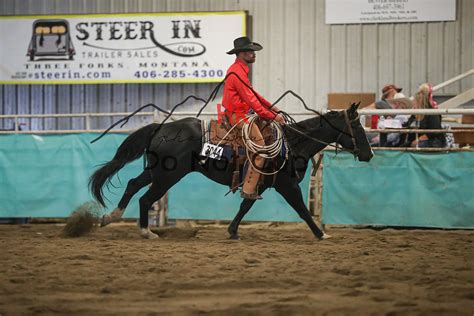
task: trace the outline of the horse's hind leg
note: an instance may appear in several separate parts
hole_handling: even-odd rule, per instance
[[[149,170],[144,170],[139,176],[129,181],[127,187],[123,196],[119,202],[117,208],[123,210],[126,208],[130,201],[133,196],[141,189],[152,182],[152,178],[151,173]]]
[[[160,237],[151,231],[148,226],[148,213],[152,205],[155,201],[159,199],[165,194],[169,187],[166,187],[161,184],[153,183],[149,190],[139,199],[140,215],[140,233],[143,238],[152,239]]]
[[[140,223],[141,237],[151,239],[159,237],[151,231],[148,226],[148,213],[153,203],[163,197],[164,194],[186,174],[185,172],[179,173],[169,172],[171,173],[161,173],[160,180],[154,181],[148,191],[139,199],[140,215]]]
[[[101,223],[101,227],[107,226],[109,224],[120,220],[124,212],[132,197],[141,189],[152,182],[151,172],[149,170],[145,170],[136,178],[132,179],[128,182],[127,187],[117,207],[109,214],[105,214],[102,218]]]

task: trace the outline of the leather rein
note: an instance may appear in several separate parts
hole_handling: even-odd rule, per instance
[[[357,145],[352,126],[352,123],[360,118],[360,116],[358,116],[352,120],[349,119],[347,112],[347,110],[343,110],[346,125],[343,130],[339,130],[339,134],[336,140],[336,146],[331,143],[325,142],[319,139],[312,137],[297,129],[289,125],[286,127],[290,128],[296,132],[309,139],[327,146],[334,147],[337,154],[337,150],[346,151],[352,153],[355,157],[359,153],[359,149]],[[350,136],[354,147],[352,150],[346,149],[338,146],[338,142],[343,134]],[[346,129],[349,129],[347,134]]]

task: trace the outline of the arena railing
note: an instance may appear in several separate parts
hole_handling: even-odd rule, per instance
[[[430,110],[422,109],[382,109],[359,110],[359,114],[364,116],[371,115],[388,115],[392,116],[399,115],[449,115],[470,114],[474,114],[474,109],[450,108],[443,109],[428,109]],[[414,133],[418,139],[418,134],[431,133],[449,133],[453,134],[460,133],[474,133],[474,127],[468,127],[466,128],[459,128],[453,129],[449,128],[437,129],[400,128],[388,128],[378,129],[366,128],[366,133]],[[414,151],[474,151],[474,148],[456,148],[452,147],[448,148],[429,148],[407,147],[373,147],[377,150],[391,150]]]
[[[133,112],[111,112],[109,113],[79,113],[57,114],[16,114],[0,115],[0,119],[13,119],[14,127],[12,130],[0,130],[0,134],[63,134],[86,133],[94,132],[98,133],[102,133],[105,129],[91,129],[91,119],[96,118],[107,117],[111,118],[116,117],[125,117]],[[85,129],[49,130],[20,130],[20,119],[33,119],[60,118],[85,118]],[[372,109],[370,110],[362,109],[358,111],[361,116],[379,115],[390,115],[392,116],[402,114],[414,115],[418,114],[429,115],[447,115],[474,114],[474,109],[449,108],[443,109],[432,109],[428,110],[412,109]],[[376,129],[366,128],[366,132],[371,133],[438,133],[469,133],[473,132],[473,128],[442,129],[436,130],[407,129],[405,128],[399,129],[388,128],[386,129]],[[136,116],[152,118],[153,122],[162,122],[166,116],[157,111],[136,113]],[[195,112],[176,112],[170,118],[170,122],[180,118],[195,116]],[[391,150],[401,150],[408,151],[419,150],[418,148],[382,147],[377,147],[373,149],[380,150],[384,149]],[[308,117],[312,115],[307,112],[290,112],[289,114],[297,118]],[[422,149],[426,151],[465,150],[474,150],[469,148],[443,148],[439,149]],[[114,128],[110,132],[119,133],[129,133],[137,129],[121,128]],[[207,118],[216,118],[216,112],[203,112],[200,117]]]
[[[106,117],[110,118],[115,117],[124,117],[129,115],[133,112],[101,112],[99,113],[74,113],[52,114],[12,114],[0,115],[0,119],[13,119],[14,127],[10,130],[1,130],[0,133],[57,133],[55,134],[66,133],[95,132],[102,132],[104,129],[91,129],[91,118],[97,118]],[[85,118],[85,129],[49,130],[19,130],[20,119],[45,119],[48,118]],[[458,108],[454,109],[448,108],[446,109],[435,109],[429,110],[407,109],[402,110],[390,109],[375,109],[371,110],[361,109],[358,111],[360,115],[389,115],[408,114],[447,115],[474,114],[474,109],[466,109]],[[152,112],[141,112],[134,115],[138,117],[152,117],[154,122],[160,122],[165,118],[165,114],[161,114],[157,111]],[[173,121],[177,118],[194,117],[197,112],[177,112],[172,114],[170,120]],[[289,116],[306,117],[310,117],[314,114],[307,112],[288,112]],[[217,112],[202,112],[200,117],[217,117]],[[130,132],[136,129],[121,128],[112,130],[115,132]]]
[[[452,98],[447,100],[439,105],[439,109],[448,108],[454,108],[459,106],[474,99],[474,87],[473,87],[459,94]],[[452,78],[445,81],[433,87],[433,91],[435,92],[443,88],[469,76],[474,75],[474,69],[471,70]]]
[[[126,117],[134,112],[101,112],[99,113],[74,113],[52,114],[14,114],[0,115],[0,120],[4,120],[8,119],[13,120],[13,125],[14,127],[8,130],[0,130],[0,134],[63,134],[86,133],[94,132],[101,133],[106,129],[92,129],[92,118],[101,118]],[[51,118],[81,118],[85,119],[85,129],[52,129],[20,130],[20,119],[48,119]],[[152,118],[152,121],[159,123],[163,121],[167,115],[165,114],[161,114],[157,111],[151,112],[141,112],[134,115],[138,117],[148,117]],[[196,112],[192,112],[177,112],[172,114],[169,121],[174,121],[181,118],[196,116]],[[129,133],[135,131],[137,127],[133,128],[115,128],[111,130],[111,132],[118,133]],[[200,118],[217,118],[217,113],[215,112],[202,112]],[[289,115],[298,117],[305,116],[309,117],[313,114],[306,112],[288,112]]]
[[[103,133],[104,129],[90,129],[92,118],[109,117],[123,118],[132,112],[114,112],[112,113],[80,113],[58,114],[18,114],[0,115],[0,119],[13,119],[15,125],[15,129],[7,131],[0,131],[0,134],[67,134],[89,132]],[[85,118],[85,129],[67,130],[19,130],[20,119],[26,119],[36,118]],[[448,109],[418,110],[413,109],[399,110],[382,110],[378,109],[370,110],[359,109],[360,116],[374,115],[418,114],[433,115],[447,115],[474,114],[474,109],[446,108]],[[321,165],[315,176],[310,178],[310,187],[308,191],[308,201],[310,212],[320,220],[322,185],[322,174],[323,166]],[[366,128],[366,132],[379,133],[450,133],[473,132],[473,129],[459,129],[453,130],[449,129],[433,130],[407,129],[374,129]],[[442,148],[390,147],[374,147],[373,150],[425,151],[423,152],[439,151],[445,152],[454,151],[474,151],[474,148]],[[166,197],[161,201],[155,203],[154,207],[157,212],[157,217],[156,222],[161,226],[166,225],[167,217],[167,203]],[[140,117],[149,117],[155,122],[161,122],[166,116],[157,111],[136,113]],[[176,112],[170,119],[171,121],[185,117],[191,117],[195,116],[196,112]],[[314,114],[306,112],[294,112],[289,114],[298,119],[310,117]],[[130,133],[137,128],[132,129],[113,129],[112,132],[117,133]],[[202,117],[207,118],[216,117],[216,112],[203,112]],[[320,158],[316,156],[316,161]]]

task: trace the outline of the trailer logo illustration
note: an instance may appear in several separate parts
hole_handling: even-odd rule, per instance
[[[53,57],[64,56],[71,60],[76,53],[71,39],[69,25],[67,21],[63,19],[41,19],[33,22],[33,26],[32,37],[28,49],[27,56],[29,56],[30,61],[35,61],[35,57]]]

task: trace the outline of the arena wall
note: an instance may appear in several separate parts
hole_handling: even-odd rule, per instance
[[[100,163],[110,160],[119,146],[128,135],[121,133],[109,133],[105,142],[91,150],[90,141],[97,137],[96,132],[67,135],[1,135],[0,148],[0,208],[0,218],[31,217],[35,218],[68,217],[73,210],[93,200],[88,188],[89,177]],[[231,220],[241,200],[239,193],[227,195],[229,188],[211,181],[204,181],[205,177],[197,172],[187,176],[168,192],[168,218],[176,219]],[[247,220],[300,221],[299,217],[275,190],[267,190],[264,200],[256,205],[253,212],[246,217]],[[141,173],[143,169],[143,159],[138,159],[121,170],[118,176],[114,176],[110,185],[105,186],[103,191],[107,207],[112,208],[117,205],[130,179]],[[128,218],[137,218],[139,214],[139,199],[148,189],[144,188],[133,197],[124,215]],[[301,183],[303,197],[308,198],[310,170],[307,170],[305,178]]]
[[[254,68],[253,85],[273,102],[286,90],[291,89],[300,94],[312,108],[321,109],[326,108],[328,92],[378,92],[383,84],[393,81],[405,88],[406,94],[412,94],[420,83],[428,81],[437,84],[474,67],[474,2],[469,0],[457,0],[457,20],[452,22],[325,25],[325,0],[262,0],[258,1],[246,0],[182,0],[155,1],[95,0],[2,0],[0,4],[0,15],[72,14],[186,11],[248,10],[252,18],[250,35],[254,40],[263,44],[264,50],[258,53],[258,60]],[[132,111],[140,106],[150,102],[169,108],[191,94],[207,97],[215,84],[104,84],[96,85],[0,85],[0,114],[27,113],[59,113]],[[27,129],[81,129],[86,125],[83,118],[65,119],[24,119]],[[472,76],[442,90],[438,94],[454,95],[474,86],[474,80]],[[289,98],[281,108],[296,112],[302,109],[299,103]],[[93,121],[91,128],[104,128],[111,123],[111,118],[101,118]],[[11,120],[0,121],[0,128],[9,128],[13,125]],[[136,118],[129,127],[144,125],[146,121]],[[190,105],[184,110],[192,110],[196,106]],[[233,39],[229,38],[229,47]]]

